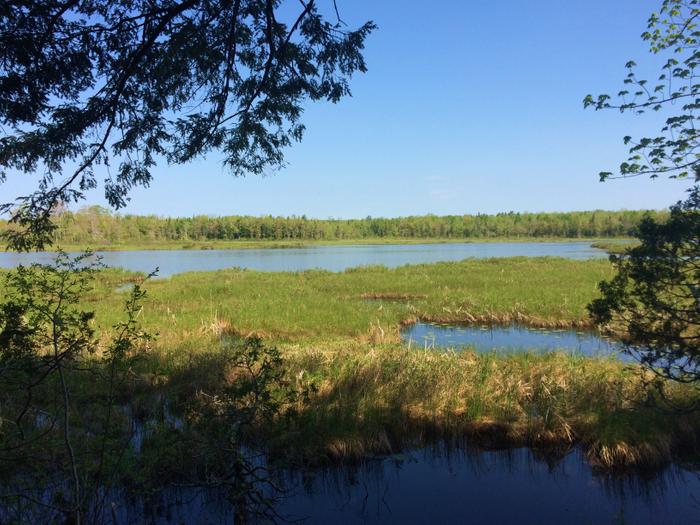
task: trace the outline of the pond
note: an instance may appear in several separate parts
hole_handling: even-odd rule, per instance
[[[467,448],[448,450],[441,446],[368,461],[356,467],[338,467],[319,471],[286,473],[280,480],[286,491],[274,509],[285,521],[313,524],[392,524],[450,523],[491,524],[495,523],[570,524],[677,524],[696,523],[700,518],[700,474],[674,465],[653,474],[599,474],[586,464],[582,452],[576,449],[557,459],[547,458],[523,448],[504,451],[471,450]],[[234,511],[222,491],[210,490],[162,491],[147,502],[117,502],[115,508],[119,523],[175,524],[224,524],[234,522]]]
[[[596,333],[566,329],[536,329],[515,324],[504,326],[488,326],[470,325],[466,326],[423,323],[415,323],[402,331],[402,339],[409,345],[424,348],[453,348],[458,350],[468,346],[479,352],[489,352],[493,350],[508,352],[523,350],[549,351],[560,350],[578,353],[588,356],[598,356],[615,354],[624,360],[632,359],[628,355],[620,354],[621,348],[620,344]]]
[[[330,246],[316,246],[301,248],[234,249],[216,250],[156,250],[100,252],[104,263],[109,266],[150,273],[157,265],[160,277],[167,277],[176,273],[192,271],[207,271],[236,267],[265,271],[299,271],[311,269],[322,269],[332,271],[342,271],[349,268],[365,265],[383,265],[387,267],[446,261],[456,261],[468,258],[484,258],[526,256],[555,256],[573,259],[603,258],[608,256],[605,251],[591,247],[589,241],[574,242],[493,242]],[[11,268],[21,264],[29,264],[35,262],[47,263],[52,261],[54,254],[45,252],[29,253],[0,252],[0,268]]]

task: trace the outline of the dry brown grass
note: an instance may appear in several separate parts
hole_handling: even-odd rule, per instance
[[[408,350],[397,344],[371,344],[348,340],[314,347],[291,345],[284,348],[290,373],[314,383],[317,389],[303,408],[302,419],[314,433],[308,435],[300,428],[308,450],[329,460],[356,459],[366,454],[393,452],[407,447],[425,444],[435,438],[467,438],[471,444],[497,448],[528,445],[542,449],[559,450],[581,445],[592,465],[607,468],[637,468],[655,466],[671,461],[683,446],[697,440],[698,416],[671,416],[646,405],[648,394],[635,367],[627,367],[611,359],[592,359],[560,354],[536,354],[504,355]],[[679,390],[675,395],[691,395]]]

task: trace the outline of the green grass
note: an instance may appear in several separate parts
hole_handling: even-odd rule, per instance
[[[592,247],[604,250],[611,254],[620,254],[627,250],[627,249],[635,247],[639,245],[639,241],[631,239],[622,239],[618,240],[602,240],[594,242],[591,245]]]
[[[142,319],[146,326],[159,332],[169,342],[182,336],[191,337],[217,328],[221,324],[241,334],[256,333],[275,342],[323,341],[341,337],[353,337],[362,340],[397,341],[400,325],[419,319],[450,322],[502,322],[519,321],[536,326],[583,326],[589,323],[584,307],[596,294],[596,283],[611,274],[608,261],[576,261],[557,258],[527,258],[521,257],[406,266],[394,269],[375,266],[358,268],[339,273],[323,271],[286,272],[263,272],[233,269],[210,272],[192,272],[150,282]],[[101,320],[108,325],[114,324],[122,296],[110,291],[119,284],[131,278],[128,273],[112,274],[91,298]]]

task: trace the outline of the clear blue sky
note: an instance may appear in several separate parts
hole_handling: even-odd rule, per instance
[[[366,53],[369,72],[352,80],[353,97],[334,105],[322,103],[309,106],[303,119],[308,129],[304,140],[287,151],[288,167],[270,176],[235,179],[225,173],[217,156],[182,166],[162,165],[155,169],[155,182],[149,189],[133,191],[131,204],[121,212],[172,216],[244,214],[302,215],[321,218],[520,211],[663,208],[681,198],[688,182],[640,179],[598,182],[597,172],[614,169],[625,158],[624,135],[654,134],[659,126],[651,119],[582,109],[582,99],[588,93],[616,93],[622,85],[625,61],[633,57],[640,65],[653,60],[640,36],[648,16],[661,2],[644,0],[546,0],[485,2],[450,0],[432,3],[413,0],[339,0],[342,17],[353,26],[372,18],[380,28],[369,38]],[[29,183],[13,180],[0,187],[2,201],[29,190]],[[90,193],[89,203],[105,203],[99,193]]]

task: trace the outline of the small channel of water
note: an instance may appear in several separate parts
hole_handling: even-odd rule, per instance
[[[620,344],[595,333],[569,329],[549,330],[530,328],[515,324],[507,326],[468,326],[446,325],[427,323],[417,323],[406,328],[402,333],[403,340],[412,346],[424,348],[452,348],[456,350],[471,347],[477,352],[489,352],[493,350],[507,352],[527,350],[542,351],[552,351],[559,350],[577,353],[588,356],[601,356],[615,354],[620,358],[626,360],[631,359],[628,355],[620,353],[622,348]]]

